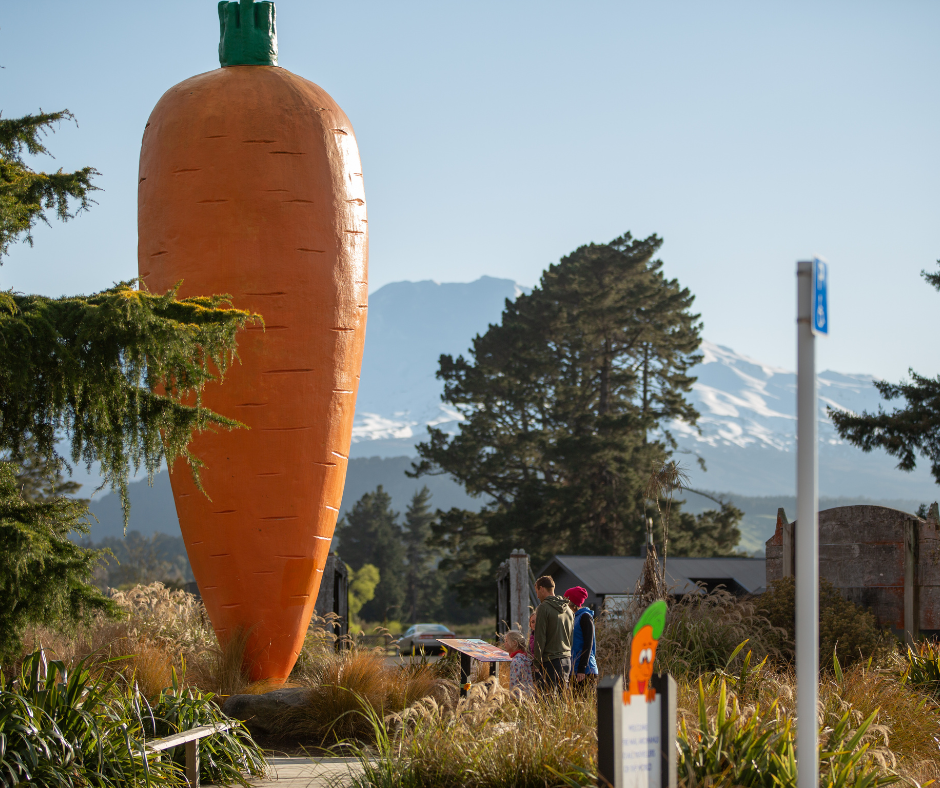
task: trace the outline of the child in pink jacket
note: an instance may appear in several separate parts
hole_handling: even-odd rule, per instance
[[[535,689],[532,674],[532,659],[526,648],[526,641],[521,632],[511,630],[503,636],[503,647],[510,655],[512,659],[510,665],[510,691],[514,692],[518,689],[522,697],[534,695]]]

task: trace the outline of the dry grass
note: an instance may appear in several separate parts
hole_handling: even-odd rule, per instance
[[[190,665],[186,675],[188,682],[205,690],[222,695],[230,695],[245,692],[250,683],[250,676],[245,661],[245,653],[250,632],[237,628],[222,646],[216,642],[196,655],[196,660]]]
[[[828,669],[821,675],[817,724],[821,727],[823,744],[845,714],[851,729],[855,729],[872,716],[871,726],[860,744],[868,744],[873,767],[886,775],[899,775],[906,783],[922,785],[932,780],[940,780],[940,750],[936,736],[940,735],[940,708],[935,701],[902,679],[907,662],[898,656],[892,662],[878,667],[857,663],[845,670]],[[741,728],[754,716],[769,720],[779,729],[795,725],[797,685],[793,668],[747,662],[747,669],[740,667],[732,673],[720,671],[702,676],[708,719],[715,722],[721,681],[726,683],[729,701],[739,703]],[[679,682],[678,715],[688,731],[687,739],[695,751],[702,732],[699,720],[699,689],[696,680]]]
[[[307,702],[283,715],[279,734],[312,747],[347,741],[372,743],[387,754],[365,778],[367,784],[389,786],[545,786],[590,784],[596,767],[596,711],[593,697],[555,696],[520,702],[509,697],[505,668],[498,681],[490,675],[490,666],[475,662],[471,697],[458,700],[456,654],[433,664],[387,664],[382,651],[347,650],[337,653],[328,621],[314,619],[290,684],[307,688]],[[709,742],[709,727],[716,724],[722,682],[738,715],[731,732],[757,728],[781,734],[773,742],[785,752],[795,720],[796,683],[791,667],[776,655],[787,645],[750,602],[719,592],[672,605],[658,657],[658,668],[670,670],[679,680],[679,706],[689,752],[694,755]],[[90,655],[96,670],[137,685],[150,700],[171,683],[174,670],[186,685],[217,693],[264,692],[269,685],[248,683],[243,667],[245,637],[240,634],[220,649],[200,603],[185,594],[154,585],[136,588],[117,597],[128,618],[118,622],[101,621],[76,635],[39,628],[28,635],[27,648],[44,646],[68,663]],[[851,731],[873,717],[866,735],[865,768],[885,777],[896,775],[913,785],[940,779],[940,704],[927,692],[933,684],[915,686],[910,659],[896,651],[875,665],[859,662],[842,671],[829,665],[821,680],[819,718],[825,741],[845,718]],[[633,623],[629,610],[625,617],[598,621],[598,651],[602,673],[622,672]],[[699,715],[699,678],[704,689],[705,728]]]
[[[382,757],[378,763],[368,765],[359,784],[375,786],[432,786],[468,788],[506,786],[537,787],[592,784],[596,765],[596,705],[591,697],[578,697],[567,693],[519,703],[493,678],[472,687],[469,696],[453,704],[441,704],[431,698],[420,701],[401,714],[389,715],[380,727],[378,739]],[[394,731],[391,740],[383,737],[388,730]]]
[[[899,774],[922,784],[929,780],[940,780],[940,748],[936,737],[940,736],[940,709],[935,700],[909,684],[899,680],[899,674],[906,666],[906,662],[896,656],[894,664],[876,668],[858,662],[845,670],[841,679],[835,675],[825,676],[820,686],[820,724],[828,728],[832,726],[834,719],[849,711],[856,723],[876,712],[875,723],[884,729],[886,744],[896,761],[895,769]]]

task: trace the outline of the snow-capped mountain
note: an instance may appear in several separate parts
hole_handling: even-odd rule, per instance
[[[442,426],[448,431],[456,430],[460,415],[440,401],[441,384],[435,377],[440,353],[465,354],[474,335],[498,321],[506,299],[514,298],[525,290],[510,280],[485,277],[471,283],[401,282],[387,285],[371,295],[366,345],[354,430],[352,454],[357,457],[414,455],[414,444],[426,437],[426,425]],[[776,368],[736,353],[731,349],[705,341],[702,346],[703,360],[692,372],[698,378],[690,397],[701,415],[697,428],[676,422],[671,428],[685,454],[694,487],[753,495],[791,495],[795,489],[796,377],[793,371]],[[820,495],[924,499],[936,496],[936,488],[925,466],[908,475],[896,470],[894,460],[883,453],[866,454],[840,440],[826,414],[826,406],[856,411],[876,409],[881,401],[869,375],[823,371],[819,376]],[[708,472],[701,472],[693,457],[700,456],[706,461]]]

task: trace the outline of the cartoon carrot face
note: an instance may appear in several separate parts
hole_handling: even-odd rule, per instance
[[[655,691],[648,685],[652,676],[658,642],[664,628],[667,606],[664,601],[660,600],[651,604],[643,613],[634,628],[632,641],[629,677],[629,688],[625,696],[645,695],[649,701],[655,698]]]

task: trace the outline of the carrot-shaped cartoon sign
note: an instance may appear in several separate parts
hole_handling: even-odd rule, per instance
[[[647,607],[635,625],[632,639],[628,689],[624,694],[624,703],[629,703],[630,696],[645,695],[648,701],[655,700],[655,692],[649,684],[652,674],[658,642],[664,629],[667,606],[664,601],[659,600]]]

